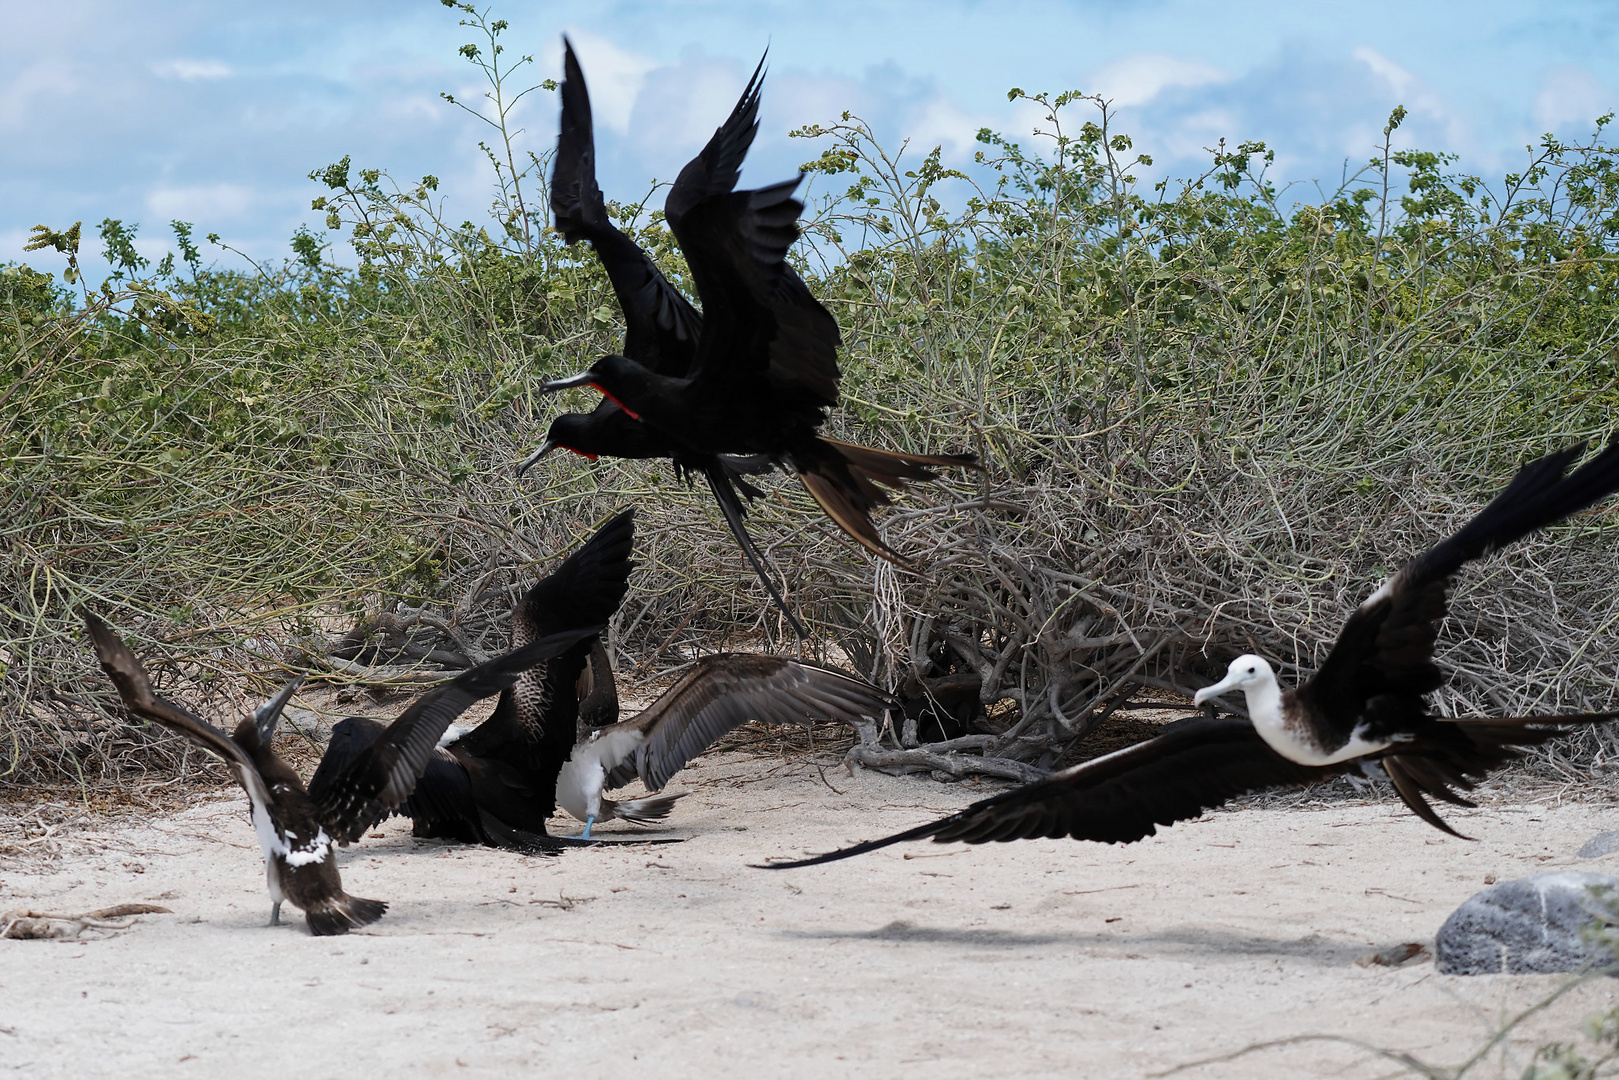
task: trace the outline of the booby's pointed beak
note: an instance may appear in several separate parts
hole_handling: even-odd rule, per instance
[[[253,717],[261,743],[268,745],[271,741],[282,712],[304,680],[304,676],[300,675],[290,681],[275,695],[254,710]]]
[[[554,450],[558,448],[560,444],[554,440],[547,439],[537,450],[527,457],[517,466],[515,475],[520,478],[525,472]]]
[[[557,380],[546,382],[539,387],[539,393],[549,393],[591,384],[596,377],[594,372],[588,369],[576,375]]]
[[[1205,701],[1218,697],[1239,685],[1239,676],[1235,674],[1228,674],[1226,678],[1218,683],[1198,690],[1194,696],[1194,707],[1201,707]]]

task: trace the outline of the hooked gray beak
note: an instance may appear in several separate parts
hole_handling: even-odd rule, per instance
[[[1198,690],[1194,696],[1194,707],[1201,707],[1205,701],[1218,697],[1238,684],[1238,679],[1236,675],[1228,674],[1226,678],[1216,684]]]
[[[557,380],[546,382],[539,387],[539,393],[550,393],[562,390],[591,384],[596,377],[593,371],[587,370],[576,375]]]
[[[290,681],[271,698],[254,710],[253,716],[261,743],[268,745],[272,739],[279,719],[284,709],[304,680],[304,675],[298,675]]]
[[[560,444],[553,440],[547,439],[537,450],[527,457],[517,466],[515,475],[520,478],[525,472],[558,447]]]

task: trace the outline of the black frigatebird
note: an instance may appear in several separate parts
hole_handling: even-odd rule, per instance
[[[605,799],[601,793],[639,779],[650,792],[660,792],[671,777],[723,735],[752,720],[779,723],[807,723],[820,718],[853,723],[866,716],[875,717],[898,704],[879,688],[847,672],[817,664],[755,654],[725,653],[702,658],[648,708],[633,718],[596,731],[574,749],[557,780],[557,799],[565,811],[586,824],[580,837],[588,837],[594,823],[618,818],[644,825],[665,817],[679,795],[624,801]]]
[[[1449,579],[1464,564],[1590,506],[1619,487],[1618,438],[1574,473],[1564,474],[1585,449],[1583,444],[1528,462],[1496,497],[1455,534],[1411,560],[1352,613],[1320,669],[1299,688],[1283,693],[1267,660],[1250,654],[1232,660],[1225,679],[1196,693],[1196,705],[1232,689],[1244,689],[1251,717],[1194,717],[1172,723],[1153,739],[1053,774],[1044,780],[983,800],[940,820],[888,837],[809,859],[769,865],[779,869],[836,860],[906,840],[983,842],[1062,837],[1116,843],[1133,842],[1252,791],[1311,783],[1382,764],[1405,805],[1434,827],[1460,837],[1428,804],[1427,795],[1461,806],[1475,805],[1461,795],[1492,770],[1573,726],[1615,719],[1619,712],[1458,720],[1430,714],[1424,699],[1444,681],[1432,657],[1439,624],[1446,614]]]
[[[511,685],[525,667],[560,653],[600,627],[549,636],[469,670],[420,697],[360,754],[305,788],[296,773],[270,747],[279,714],[302,680],[294,680],[227,734],[155,693],[143,666],[127,646],[99,617],[85,612],[85,620],[99,659],[129,711],[176,731],[224,761],[249,798],[253,824],[261,846],[272,907],[270,925],[278,925],[281,905],[287,899],[303,910],[311,933],[318,936],[341,934],[377,921],[387,909],[387,903],[349,896],[342,888],[332,846],[357,840],[372,821],[410,796],[444,728],[472,703]]]
[[[545,824],[555,808],[557,775],[576,743],[581,678],[593,642],[585,637],[567,651],[528,669],[502,692],[492,716],[469,732],[432,750],[420,782],[397,812],[412,818],[414,835],[552,853],[575,839],[548,835]],[[523,596],[511,615],[511,641],[514,648],[556,633],[606,624],[622,601],[632,567],[633,509],[610,518],[591,538]],[[377,739],[382,726],[366,717],[351,717],[336,725],[311,787],[329,773],[342,772]]]
[[[587,240],[607,273],[626,323],[622,354],[665,376],[682,377],[691,369],[703,318],[638,244],[613,224],[595,176],[593,126],[588,90],[571,44],[565,37],[561,122],[550,193],[556,227],[569,245]],[[774,469],[770,458],[696,453],[626,413],[617,403],[605,396],[590,414],[565,413],[554,419],[541,446],[517,466],[519,476],[555,449],[565,449],[591,460],[604,456],[634,459],[671,458],[678,477],[702,474],[752,569],[798,636],[808,638],[808,632],[774,584],[745,528],[746,508],[738,493],[751,499],[761,494],[745,477]],[[732,113],[676,181],[728,192],[735,186],[742,160],[756,134],[762,59]]]
[[[733,191],[739,166],[752,134],[758,89],[750,84],[754,97],[747,120],[747,139],[722,139],[726,127],[681,171],[666,200],[665,217],[685,256],[703,308],[700,333],[684,371],[667,370],[633,355],[609,354],[580,375],[544,384],[543,392],[591,384],[627,414],[697,459],[721,455],[759,456],[796,474],[829,518],[869,551],[905,567],[910,564],[880,538],[869,515],[891,500],[884,489],[935,478],[935,467],[977,467],[975,454],[925,455],[880,450],[820,437],[817,432],[837,399],[840,374],[835,355],[842,339],[835,319],[812,295],[785,255],[799,234],[797,220],[804,206],[792,194],[802,178],[754,191]]]

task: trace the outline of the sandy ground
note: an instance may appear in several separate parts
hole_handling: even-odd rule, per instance
[[[347,889],[392,905],[379,924],[345,938],[310,938],[299,915],[274,930],[244,798],[210,798],[174,816],[106,820],[67,843],[60,858],[0,861],[0,907],[77,912],[121,902],[154,901],[174,909],[93,941],[0,941],[0,1072],[32,1077],[133,1076],[488,1076],[584,1069],[664,1076],[1141,1077],[1240,1049],[1249,1043],[1308,1035],[1347,1035],[1449,1066],[1467,1057],[1497,1021],[1559,987],[1561,977],[1444,978],[1425,961],[1399,968],[1356,966],[1357,957],[1400,942],[1429,940],[1450,910],[1485,883],[1568,866],[1619,874],[1619,855],[1583,861],[1573,853],[1596,832],[1619,826],[1612,807],[1496,805],[1448,815],[1476,844],[1443,837],[1390,803],[1222,812],[1126,848],[1046,840],[976,848],[914,844],[830,866],[781,873],[747,869],[746,862],[821,850],[923,821],[984,794],[974,786],[828,770],[829,788],[811,768],[733,752],[704,758],[670,787],[691,789],[665,833],[685,843],[577,850],[549,859],[414,840],[399,820],[339,857]],[[1188,1077],[1391,1076],[1399,1068],[1351,1046],[1315,1040],[1177,1072]],[[1615,1004],[1611,979],[1581,985],[1523,1030],[1510,1058],[1469,1075],[1517,1075],[1534,1042],[1572,1037],[1582,1017]]]

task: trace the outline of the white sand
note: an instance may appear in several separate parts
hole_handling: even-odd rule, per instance
[[[289,904],[290,924],[269,930],[261,866],[242,797],[207,802],[171,818],[99,828],[91,851],[49,862],[0,864],[0,907],[76,912],[121,902],[156,901],[175,910],[98,941],[0,941],[0,1072],[35,1077],[290,1077],[559,1075],[989,1077],[1137,1077],[1261,1041],[1314,1033],[1348,1035],[1451,1066],[1470,1054],[1495,1020],[1556,988],[1561,977],[1443,978],[1426,962],[1397,969],[1357,967],[1356,957],[1397,942],[1430,940],[1447,913],[1485,883],[1568,866],[1619,874],[1619,856],[1579,861],[1574,850],[1619,818],[1605,806],[1496,806],[1448,814],[1477,844],[1443,837],[1392,804],[1221,813],[1125,848],[1050,840],[973,848],[915,843],[809,871],[763,872],[745,862],[826,849],[921,822],[982,795],[972,786],[828,770],[836,795],[815,774],[731,753],[705,759],[670,786],[696,792],[678,805],[668,835],[690,836],[684,844],[572,851],[550,859],[412,840],[401,821],[340,856],[346,888],[392,905],[381,923],[345,938],[313,939]],[[1314,1041],[1176,1074],[1194,1077],[1389,1076],[1396,1068],[1352,1047]],[[1533,1041],[1572,1036],[1582,1017],[1613,1004],[1613,983],[1598,979],[1569,994],[1516,1039],[1514,1076]]]

